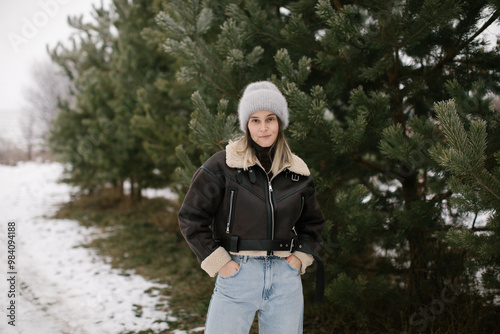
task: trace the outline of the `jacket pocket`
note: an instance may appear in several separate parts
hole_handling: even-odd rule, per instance
[[[226,232],[227,234],[231,233],[233,225],[234,218],[235,212],[235,207],[238,190],[237,188],[228,187],[228,193],[226,215]]]

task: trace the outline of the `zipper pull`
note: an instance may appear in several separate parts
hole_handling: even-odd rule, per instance
[[[269,181],[269,192],[273,192],[273,189],[271,184]]]
[[[296,231],[295,226],[294,227],[293,225],[292,230],[296,236],[298,235]]]

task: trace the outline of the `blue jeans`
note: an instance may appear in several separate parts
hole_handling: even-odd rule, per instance
[[[304,303],[302,289],[302,284],[298,269],[291,267],[285,259],[274,256],[255,257],[232,255],[232,259],[240,265],[239,270],[233,275],[229,277],[218,276],[210,303],[205,330],[205,334],[248,334],[256,313],[258,312],[259,334],[302,334]]]

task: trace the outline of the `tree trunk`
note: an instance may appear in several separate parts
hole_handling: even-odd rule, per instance
[[[408,233],[407,238],[409,249],[409,254],[410,266],[408,280],[408,285],[410,294],[417,297],[424,302],[426,294],[421,288],[422,284],[427,278],[426,253],[427,248],[426,243],[427,238],[425,229],[423,229],[419,226],[420,222],[419,223],[420,216],[410,218],[417,220],[414,222],[410,222],[411,228]],[[412,209],[412,203],[419,200],[417,189],[418,185],[417,172],[413,170],[413,173],[405,178],[403,182],[403,191],[405,202],[405,209],[408,211]]]

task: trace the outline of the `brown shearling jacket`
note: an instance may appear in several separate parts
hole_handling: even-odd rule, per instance
[[[227,245],[236,237],[240,240],[280,240],[289,241],[295,237],[308,244],[308,248],[317,252],[321,246],[321,234],[324,224],[324,218],[316,199],[314,182],[307,166],[303,160],[294,155],[292,163],[269,180],[268,176],[257,160],[247,169],[243,169],[243,158],[238,149],[239,141],[229,144],[226,149],[215,154],[194,174],[191,185],[178,214],[180,230],[203,268],[211,277],[215,276],[221,267],[231,260],[229,252],[244,255],[267,255],[266,251],[230,250]],[[305,268],[313,263],[313,256],[300,249],[291,250],[302,262],[301,274],[305,272]],[[292,253],[287,250],[273,251],[275,256],[286,257]]]

